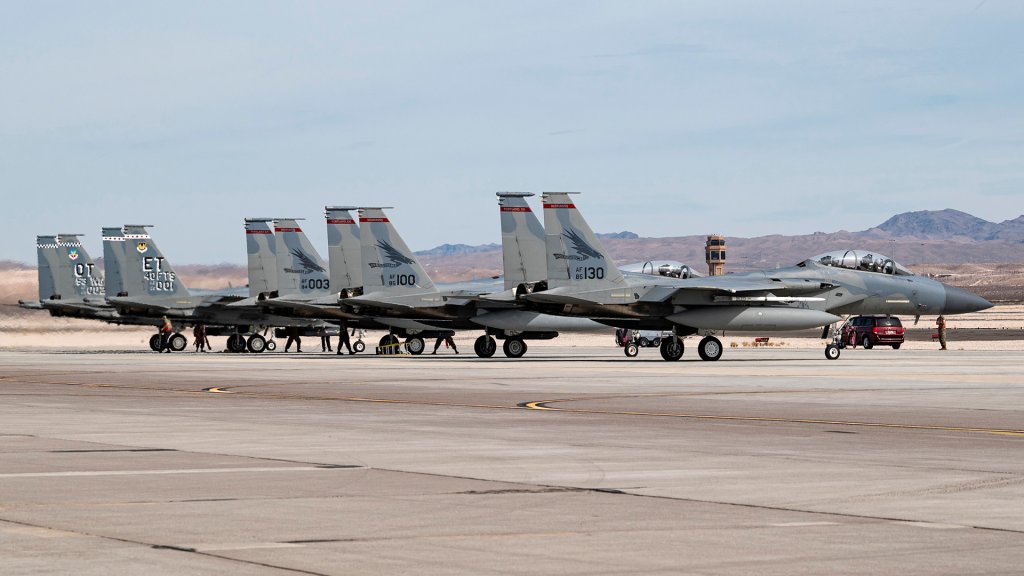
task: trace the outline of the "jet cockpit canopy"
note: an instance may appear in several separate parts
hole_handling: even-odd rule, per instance
[[[907,276],[914,275],[912,271],[896,262],[889,257],[872,251],[871,250],[836,250],[813,257],[808,260],[826,266],[835,266],[855,270]]]
[[[665,260],[650,261],[640,262],[623,266],[620,269],[625,272],[629,272],[674,278],[684,278],[702,277],[702,274],[682,262]]]

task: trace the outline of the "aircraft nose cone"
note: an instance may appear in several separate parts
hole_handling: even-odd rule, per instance
[[[943,308],[943,314],[957,314],[974,312],[990,308],[994,305],[985,299],[972,293],[950,286],[944,285],[945,297],[945,304]]]

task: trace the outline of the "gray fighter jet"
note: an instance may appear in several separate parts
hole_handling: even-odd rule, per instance
[[[65,234],[37,236],[39,301],[20,301],[19,306],[29,309],[45,309],[53,316],[98,320],[114,324],[141,325],[153,325],[157,322],[151,317],[122,315],[106,303],[105,296],[106,291],[104,277],[79,239],[81,234]],[[116,264],[108,261],[107,270],[117,276]]]
[[[406,342],[406,348],[416,355],[424,349],[423,335],[416,333],[403,323],[413,322],[450,330],[485,328],[486,334],[477,339],[474,348],[479,357],[491,357],[497,349],[495,338],[504,339],[503,350],[506,356],[517,359],[527,352],[527,339],[550,339],[558,336],[558,330],[596,330],[602,327],[588,319],[560,318],[528,310],[515,302],[514,296],[499,296],[517,279],[522,278],[525,284],[537,278],[537,258],[530,256],[531,252],[540,253],[530,248],[525,233],[517,233],[509,222],[503,223],[503,244],[507,279],[491,278],[436,286],[381,208],[359,208],[363,288],[363,295],[342,299],[341,304],[356,313],[370,316],[379,322],[394,326],[403,326],[410,335]],[[529,194],[503,193],[509,208],[525,206],[526,210],[506,210],[501,214],[528,214],[528,208],[522,199]]]
[[[684,352],[680,336],[704,334],[697,351],[703,360],[718,360],[724,348],[714,334],[721,331],[795,330],[832,325],[833,342],[826,347],[826,358],[839,358],[837,325],[846,314],[901,314],[918,316],[974,312],[991,307],[991,303],[973,294],[915,274],[891,260],[868,251],[840,251],[811,258],[789,268],[704,278],[666,278],[627,276],[617,271],[603,246],[587,224],[568,193],[545,193],[543,197],[547,245],[548,289],[521,296],[545,312],[589,317],[608,325],[627,328],[671,329],[677,337],[662,341],[662,356],[667,360],[678,360]]]
[[[122,239],[109,238],[111,257],[117,258],[120,253],[123,285],[116,296],[107,296],[107,300],[120,314],[156,317],[167,316],[178,327],[201,323],[207,325],[209,335],[229,334],[229,351],[240,352],[247,348],[253,352],[263,352],[268,342],[257,330],[270,326],[317,326],[322,324],[307,319],[297,320],[291,317],[268,314],[256,306],[230,306],[245,299],[242,289],[215,291],[188,291],[147,230],[148,225],[125,225]],[[188,340],[181,333],[174,333],[169,342],[173,350],[183,350]],[[256,284],[260,283],[257,273]]]

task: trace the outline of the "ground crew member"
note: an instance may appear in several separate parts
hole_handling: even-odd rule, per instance
[[[436,354],[436,353],[442,342],[451,347],[457,355],[459,353],[456,347],[452,337],[450,333],[445,333],[438,337],[435,343],[434,349],[432,354]]]
[[[330,340],[330,335],[325,327],[320,329],[320,336],[321,340],[322,352],[333,351]],[[339,347],[340,350],[340,344]]]
[[[173,332],[173,327],[168,317],[164,316],[162,318],[163,323],[160,329],[160,352],[165,352],[169,353],[172,351],[169,344],[170,338]]]
[[[937,317],[936,323],[938,331],[938,337],[940,345],[941,350],[947,350],[946,325],[945,317],[941,315]]]
[[[296,344],[297,352],[301,352],[301,339],[299,335],[299,327],[290,327],[287,329],[288,337],[285,348],[285,352],[288,352],[290,347],[293,342]]]
[[[205,324],[199,323],[195,325],[193,333],[196,352],[207,352],[213,349],[207,338]]]
[[[350,355],[355,353],[351,347],[347,324],[343,322],[340,328],[339,340],[337,346],[337,354],[342,355],[342,346],[346,347]]]

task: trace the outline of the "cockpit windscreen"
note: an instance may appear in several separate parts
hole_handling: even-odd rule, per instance
[[[840,267],[855,270],[908,276],[914,274],[907,268],[895,262],[889,257],[875,252],[864,250],[838,250],[815,256],[810,260],[822,265]]]

